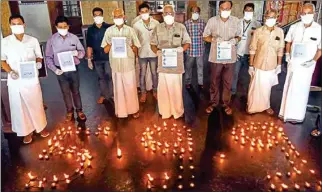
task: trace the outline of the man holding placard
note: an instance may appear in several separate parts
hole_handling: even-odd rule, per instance
[[[42,55],[39,43],[37,39],[24,33],[25,26],[24,19],[21,15],[12,15],[9,19],[10,27],[13,34],[1,40],[1,66],[8,74],[8,87],[10,107],[11,112],[12,130],[17,133],[18,136],[24,136],[23,142],[27,144],[32,142],[32,136],[34,131],[40,133],[41,137],[46,137],[50,134],[44,129],[46,127],[47,123],[46,117],[43,105],[42,91],[39,82],[38,75],[38,71],[42,66]]]
[[[301,16],[301,22],[295,24],[291,26],[285,39],[287,43],[286,48],[286,60],[288,63],[287,77],[285,83],[283,93],[283,97],[279,115],[285,122],[289,121],[293,123],[301,123],[304,121],[312,77],[315,67],[317,61],[321,55],[321,25],[315,22],[314,21],[314,14],[315,8],[314,4],[307,3],[302,7]]]
[[[205,28],[203,35],[205,41],[211,43],[211,47],[209,57],[209,62],[211,62],[211,74],[210,97],[210,103],[205,112],[209,114],[219,105],[220,97],[220,85],[223,84],[222,94],[221,92],[222,103],[226,114],[231,116],[232,110],[230,107],[231,91],[234,72],[234,66],[237,58],[236,47],[241,38],[241,28],[240,23],[238,17],[230,16],[233,3],[230,1],[219,1],[219,7],[220,15],[210,18]]]
[[[275,113],[271,108],[270,104],[271,88],[278,84],[278,79],[277,75],[281,72],[281,68],[282,58],[284,50],[284,34],[282,29],[276,26],[277,14],[277,10],[272,9],[267,11],[265,15],[265,25],[255,30],[251,42],[249,50],[250,55],[249,68],[249,73],[251,77],[251,81],[249,86],[248,97],[247,109],[248,113],[256,113],[266,111],[269,115],[273,115]]]
[[[66,121],[69,122],[74,120],[74,105],[76,109],[77,117],[81,120],[86,120],[86,116],[83,112],[81,98],[79,89],[80,83],[79,74],[77,68],[80,63],[80,59],[84,57],[85,53],[84,48],[76,35],[68,32],[69,27],[67,18],[63,16],[58,16],[56,19],[55,24],[58,32],[52,35],[52,37],[47,41],[46,48],[46,63],[49,69],[51,69],[57,76],[58,81],[63,94],[65,104],[67,111],[66,117]]]
[[[164,22],[156,26],[152,34],[151,43],[151,48],[154,53],[158,55],[158,67],[159,79],[157,91],[158,102],[159,112],[162,116],[163,119],[168,118],[172,116],[176,119],[181,117],[184,113],[183,99],[182,92],[182,74],[184,73],[183,52],[187,50],[191,44],[191,40],[186,29],[184,25],[174,21],[175,14],[174,9],[171,5],[166,5],[163,10],[163,14]]]
[[[138,99],[136,82],[135,65],[135,56],[137,53],[138,47],[141,47],[140,43],[133,28],[130,27],[124,24],[124,19],[125,17],[123,9],[116,8],[112,13],[113,18],[115,25],[109,27],[106,31],[101,45],[104,49],[104,53],[109,53],[111,69],[112,69],[112,76],[114,93],[115,113],[117,117],[122,118],[126,118],[129,114],[133,114],[134,119],[139,117],[139,106]]]

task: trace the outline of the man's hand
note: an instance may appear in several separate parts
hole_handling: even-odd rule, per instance
[[[94,67],[91,59],[88,59],[88,68],[92,70],[93,70],[93,66]]]
[[[136,56],[138,52],[138,48],[134,45],[132,45],[131,48],[132,50],[135,54]]]
[[[219,43],[224,41],[223,38],[222,38],[218,36],[217,37],[213,37],[212,40],[212,42],[216,42]]]
[[[78,51],[77,50],[73,50],[75,51],[72,51],[72,55],[75,57],[79,56],[78,55]]]
[[[111,49],[111,45],[109,44],[108,44],[104,47],[104,51],[106,54],[109,53],[110,49]]]
[[[176,48],[178,53],[182,53],[184,51],[183,47],[178,47]]]
[[[275,69],[275,73],[277,74],[281,73],[281,65],[277,65],[277,67]]]
[[[14,80],[17,80],[19,78],[19,74],[15,71],[13,71],[13,70],[9,72],[10,77]]]
[[[61,71],[63,70],[57,69],[55,70],[55,74],[59,76],[63,74],[65,72]]]
[[[253,66],[249,66],[248,72],[251,77],[255,74],[255,71]]]
[[[308,68],[316,64],[316,61],[315,60],[311,60],[306,62],[302,64],[300,65],[302,66]]]
[[[42,63],[41,62],[37,62],[36,64],[36,68],[39,69],[43,68],[42,67]]]
[[[210,35],[211,36],[203,37],[203,40],[210,43],[212,42],[212,36]]]

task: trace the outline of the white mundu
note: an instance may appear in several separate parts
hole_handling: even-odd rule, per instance
[[[47,122],[45,112],[43,106],[43,102],[42,93],[38,78],[34,81],[24,80],[20,78],[14,81],[8,74],[8,87],[10,107],[11,112],[12,130],[17,133],[18,136],[26,136],[36,130],[37,133],[41,132],[46,126]],[[29,61],[36,61],[36,58],[42,58],[40,46],[38,41],[36,38],[29,36],[25,34],[22,41],[17,40],[15,36],[11,35],[5,38],[1,42],[1,60],[7,62],[11,69],[18,72],[20,69],[20,64]]]
[[[282,118],[286,121],[303,122],[304,118],[305,118],[306,108],[308,101],[312,76],[315,68],[315,64],[309,67],[302,66],[302,64],[313,59],[318,49],[321,49],[321,25],[315,22],[314,21],[310,27],[305,28],[303,22],[299,22],[299,23],[292,25],[285,39],[288,42],[292,42],[291,59],[289,66],[287,75],[284,87],[281,107],[279,115]]]

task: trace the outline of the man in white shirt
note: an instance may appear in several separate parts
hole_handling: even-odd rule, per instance
[[[307,3],[302,7],[301,16],[301,22],[292,25],[285,39],[287,43],[286,48],[286,60],[288,63],[287,75],[284,87],[282,102],[280,110],[279,117],[285,121],[289,121],[293,123],[301,123],[304,121],[312,77],[317,60],[321,57],[321,27],[318,23],[314,22],[314,15],[315,7],[312,3]]]
[[[23,142],[27,144],[32,142],[32,135],[35,130],[43,137],[46,137],[50,134],[44,129],[47,124],[46,116],[43,105],[42,93],[38,77],[38,71],[42,66],[42,55],[39,43],[37,39],[28,35],[24,34],[25,25],[23,17],[20,15],[12,15],[9,19],[10,26],[12,34],[1,40],[1,66],[8,74],[8,87],[12,126],[12,130],[17,133],[17,136],[24,136]]]
[[[239,78],[239,72],[242,67],[246,67],[248,71],[249,63],[249,46],[251,41],[252,35],[254,30],[261,26],[260,22],[256,21],[257,20],[253,18],[254,14],[255,5],[252,3],[246,3],[244,7],[244,18],[240,19],[240,26],[242,27],[241,32],[242,30],[242,37],[240,42],[238,43],[237,48],[237,60],[235,66],[233,83],[232,84],[232,95],[235,95],[237,92],[237,87],[238,81],[242,86],[242,95],[247,95],[247,89],[249,82],[249,76],[241,78],[242,77]],[[241,81],[247,79],[248,83],[243,85]]]
[[[157,56],[151,49],[150,42],[152,33],[154,29],[159,23],[158,21],[150,17],[150,8],[148,4],[144,3],[139,6],[139,10],[141,19],[135,23],[133,27],[136,33],[141,44],[138,54],[139,58],[140,72],[140,83],[141,93],[140,102],[145,102],[147,97],[146,82],[146,74],[148,63],[150,66],[150,70],[152,75],[153,89],[153,95],[157,100],[157,85],[158,81],[157,74]]]

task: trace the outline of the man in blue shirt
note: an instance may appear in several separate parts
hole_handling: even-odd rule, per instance
[[[108,54],[105,54],[103,48],[101,48],[101,43],[103,39],[106,29],[111,26],[104,22],[103,9],[97,7],[92,10],[94,20],[94,24],[88,28],[87,37],[86,42],[87,40],[87,48],[88,66],[92,71],[95,64],[96,73],[97,71],[98,77],[99,85],[101,93],[101,97],[98,99],[97,103],[103,103],[104,99],[109,99],[113,97],[113,89],[111,72],[111,68],[109,62],[109,58]]]

